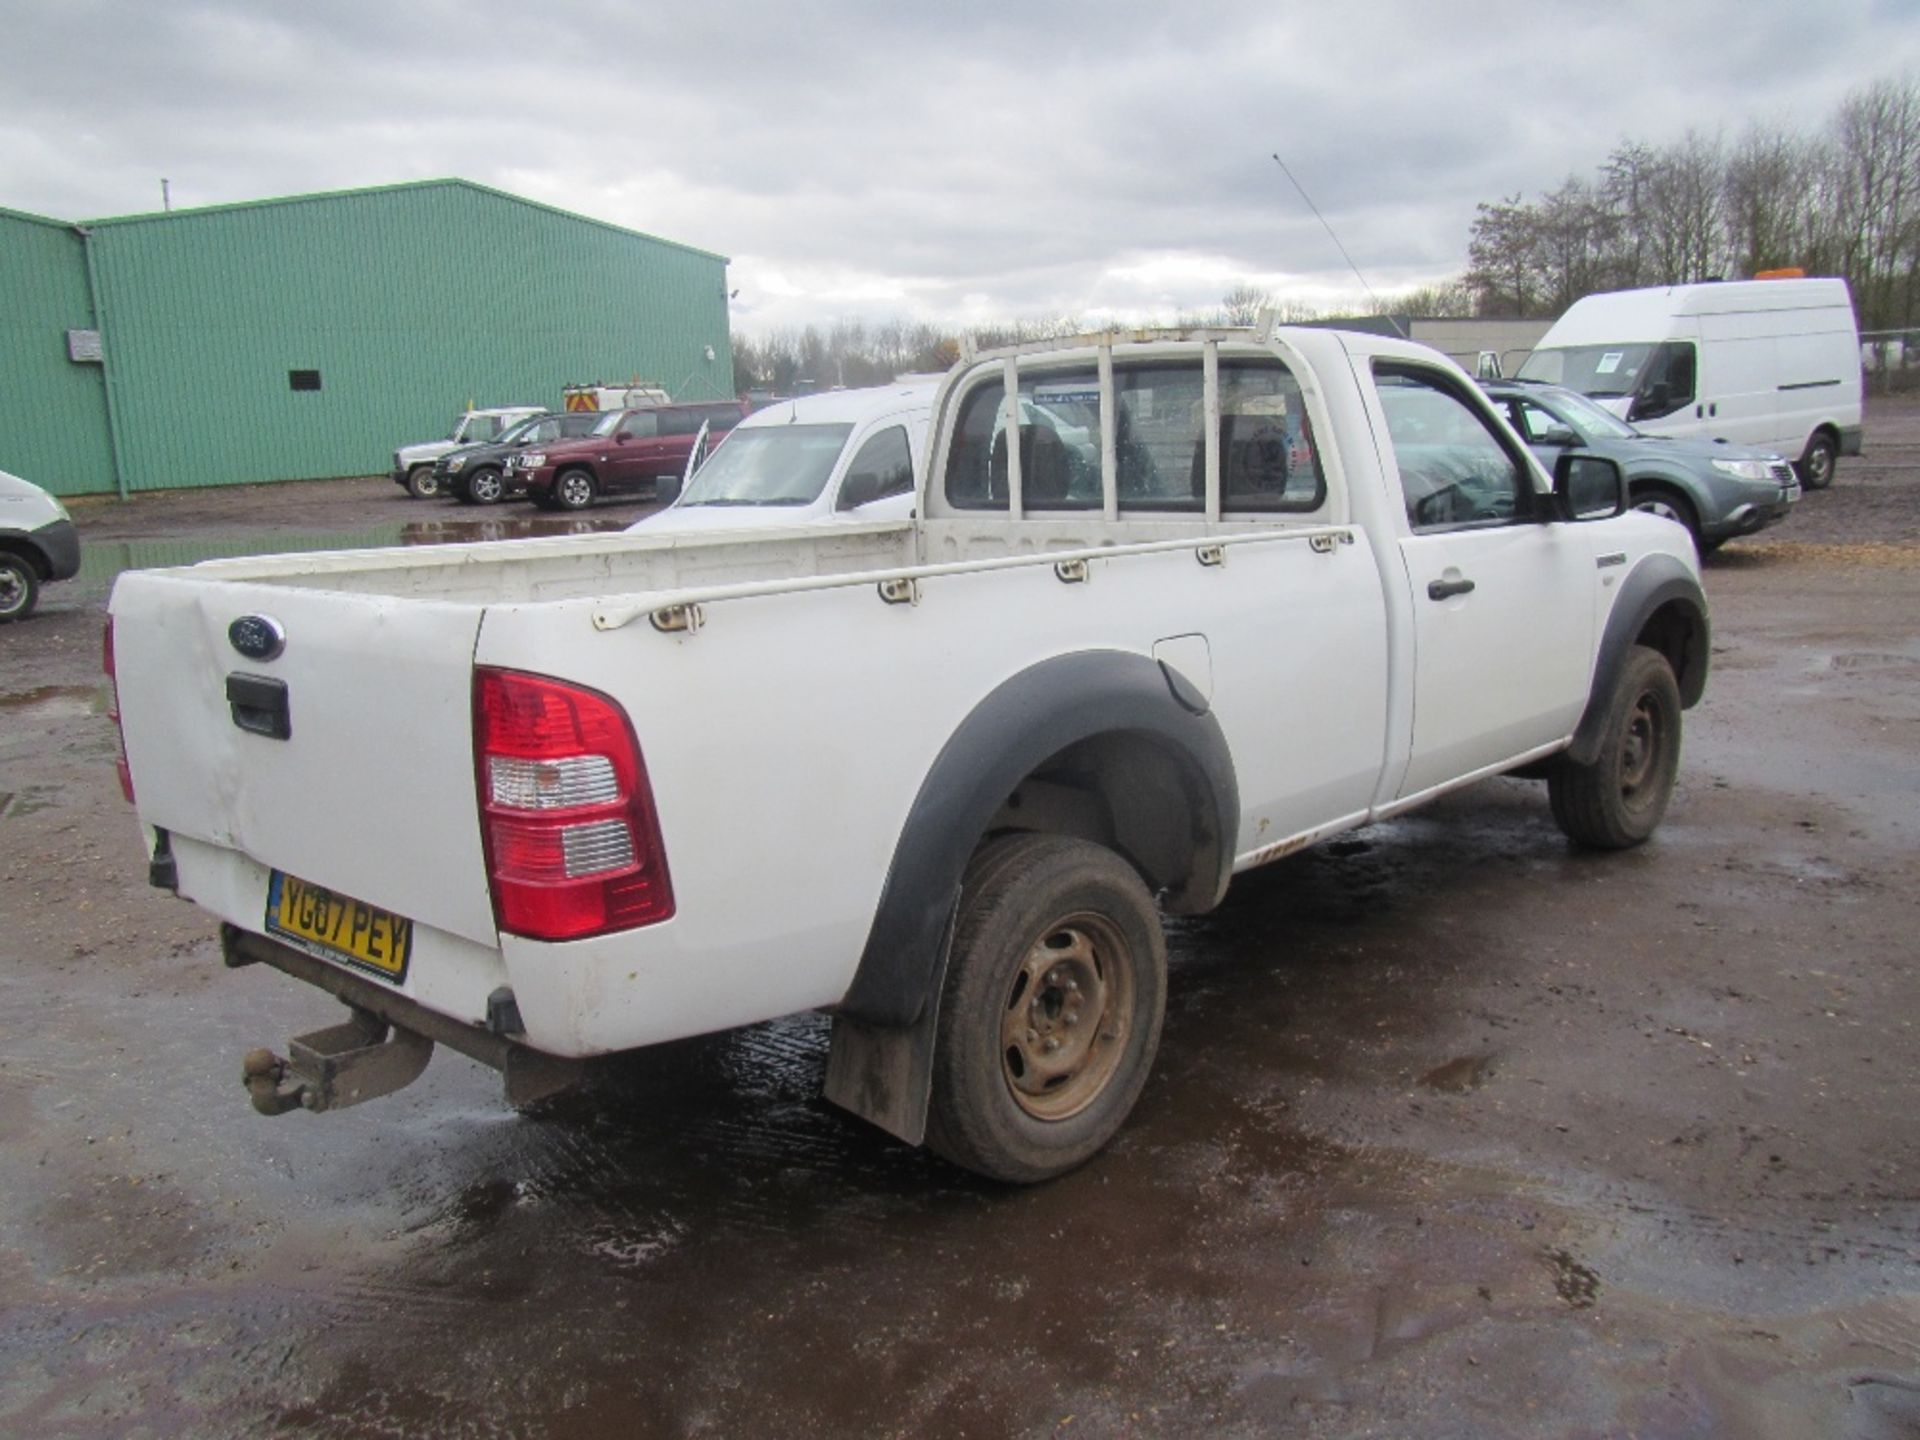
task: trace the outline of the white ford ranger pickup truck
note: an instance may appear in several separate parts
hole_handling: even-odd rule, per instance
[[[342,1107],[408,1084],[440,1043],[502,1069],[515,1104],[571,1083],[587,1058],[818,1008],[834,1013],[826,1094],[894,1134],[1005,1181],[1038,1181],[1081,1163],[1115,1133],[1142,1090],[1160,1035],[1167,977],[1160,915],[1208,911],[1237,873],[1483,778],[1513,771],[1544,779],[1553,816],[1576,844],[1626,848],[1654,831],[1675,784],[1683,711],[1703,695],[1709,624],[1692,547],[1683,529],[1629,508],[1616,464],[1569,450],[1549,476],[1461,370],[1428,348],[1367,335],[1261,328],[1113,333],[965,356],[940,385],[912,521],[652,537],[640,532],[401,550],[233,559],[121,576],[109,605],[108,668],[152,879],[218,916],[228,964],[268,963],[345,1001],[344,1023],[245,1057],[245,1083],[262,1112]]]

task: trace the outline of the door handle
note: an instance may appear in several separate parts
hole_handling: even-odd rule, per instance
[[[1427,590],[1430,599],[1438,601],[1473,592],[1476,583],[1469,579],[1462,578],[1451,580],[1430,580]]]

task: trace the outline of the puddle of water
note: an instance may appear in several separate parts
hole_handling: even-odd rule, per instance
[[[104,689],[99,686],[43,686],[15,694],[0,694],[0,712],[14,721],[43,721],[73,718],[104,712]]]
[[[581,516],[551,515],[531,509],[477,513],[463,507],[462,512],[386,524],[357,530],[326,532],[267,532],[238,535],[198,535],[130,540],[83,541],[82,565],[69,590],[104,597],[118,575],[128,570],[187,566],[205,560],[261,555],[467,543],[621,531],[636,517],[628,508]]]

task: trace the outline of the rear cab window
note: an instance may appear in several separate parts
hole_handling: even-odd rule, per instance
[[[1313,513],[1326,502],[1326,481],[1301,390],[1290,370],[1278,357],[1221,356],[1216,367],[1219,423],[1210,439],[1219,463],[1221,517]],[[1116,359],[1112,371],[1114,502],[1117,515],[1205,517],[1207,494],[1206,375],[1203,357],[1191,352],[1174,359]],[[1016,439],[1023,512],[1099,511],[1104,507],[1102,392],[1097,366],[1023,368],[1018,377]],[[946,504],[958,511],[1006,511],[1010,505],[1006,393],[1002,377],[986,375],[962,398],[942,485]]]

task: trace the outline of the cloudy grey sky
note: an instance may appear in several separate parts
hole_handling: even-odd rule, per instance
[[[1335,0],[1330,3],[889,3],[553,1],[537,6],[453,0],[5,0],[0,70],[0,205],[67,219],[157,210],[164,175],[178,207],[454,174],[731,256],[737,329],[890,314],[952,322],[1064,313],[1137,318],[1208,306],[1243,279],[1310,306],[1356,299],[1360,287],[1268,154],[1281,153],[1379,292],[1457,275],[1476,202],[1590,173],[1622,136],[1666,142],[1693,128],[1734,138],[1751,122],[1811,130],[1862,82],[1920,72],[1920,0],[1614,0],[1608,4]]]

